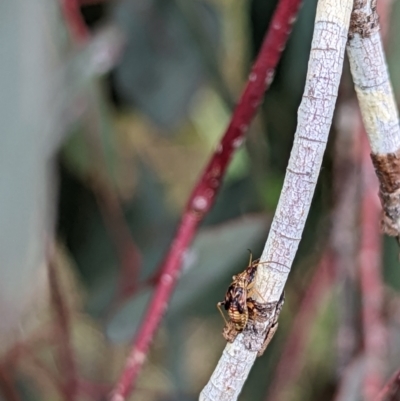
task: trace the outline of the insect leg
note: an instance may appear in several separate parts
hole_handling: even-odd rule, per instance
[[[217,307],[226,325],[228,325],[228,322],[225,317],[222,311],[221,306],[225,304],[224,300],[223,302],[219,302],[217,303]]]
[[[262,302],[266,302],[264,298],[256,288],[255,288],[251,290],[253,291],[253,292],[259,296],[257,297],[259,297],[264,301]]]
[[[264,298],[256,288],[252,288],[254,287],[252,285],[250,289],[248,287],[248,293],[247,295],[249,299],[253,294],[259,295],[257,296],[262,299],[265,303],[266,302]]]
[[[263,344],[261,348],[258,352],[257,355],[258,357],[262,356],[266,349],[269,344],[270,343],[278,328],[278,323],[275,324],[268,330]]]

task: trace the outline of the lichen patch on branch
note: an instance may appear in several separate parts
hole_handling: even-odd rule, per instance
[[[380,155],[376,154],[371,154],[371,158],[375,168],[380,184],[379,194],[383,209],[381,224],[383,232],[388,235],[398,237],[400,234],[400,148],[397,152]]]

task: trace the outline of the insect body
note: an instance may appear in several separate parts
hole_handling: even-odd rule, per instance
[[[237,331],[242,331],[246,325],[248,320],[248,310],[246,301],[247,299],[247,292],[246,288],[243,284],[243,282],[235,281],[235,279],[228,289],[224,301],[218,303],[218,307],[221,311],[220,307],[223,305],[225,309],[228,313],[230,319],[234,326]],[[225,318],[223,314],[222,315],[226,323],[228,323]]]
[[[257,356],[263,355],[262,354],[278,328],[278,319],[284,300],[284,292],[281,297],[277,302],[260,302],[251,297],[256,293],[262,300],[262,297],[254,287],[257,269],[260,264],[259,260],[252,261],[252,255],[246,269],[240,274],[233,276],[233,280],[226,293],[223,301],[218,303],[217,306],[226,324],[222,333],[225,339],[229,342],[233,342],[238,334],[245,329],[249,329],[250,337],[254,336],[256,344],[260,328],[258,323],[262,323],[261,328],[265,336],[263,342],[258,348]],[[225,308],[229,317],[229,322],[225,317],[222,311],[221,306]],[[249,343],[249,349],[253,349],[254,343],[252,339]],[[263,323],[268,321],[268,326],[263,328]]]
[[[250,254],[250,259],[248,267],[240,274],[233,276],[233,280],[226,293],[224,301],[218,303],[217,306],[221,314],[225,321],[226,325],[238,332],[242,331],[245,328],[249,318],[249,314],[251,314],[253,309],[249,308],[248,301],[249,297],[252,295],[254,291],[253,287],[258,265],[258,260],[252,262],[252,257]],[[222,314],[221,306],[223,306],[227,312],[231,323],[227,322],[223,313]]]

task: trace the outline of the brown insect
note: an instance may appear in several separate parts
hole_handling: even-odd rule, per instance
[[[237,275],[233,276],[233,280],[226,293],[224,301],[218,302],[217,306],[226,324],[224,332],[227,330],[232,333],[233,331],[240,332],[246,327],[249,317],[256,313],[257,303],[250,298],[253,293],[256,292],[254,286],[257,269],[259,264],[259,260],[252,261],[252,256],[250,253],[250,258],[248,266],[243,272]],[[221,306],[223,306],[227,312],[231,322],[227,321],[222,311]],[[251,300],[250,304],[247,302]]]
[[[260,264],[259,259],[252,261],[252,256],[250,252],[250,259],[247,268],[240,274],[233,276],[233,280],[226,293],[224,301],[218,303],[217,306],[226,324],[223,330],[223,336],[229,342],[233,342],[237,335],[244,330],[249,323],[253,323],[252,328],[257,333],[254,323],[270,320],[270,324],[266,331],[264,342],[256,355],[261,356],[277,330],[278,324],[278,317],[284,302],[284,291],[277,302],[265,303],[261,303],[253,299],[252,296],[256,292],[262,299],[262,297],[254,287],[257,269]],[[229,316],[229,321],[227,321],[222,311],[221,307],[223,305]]]
[[[268,326],[266,329],[264,340],[260,348],[257,353],[257,356],[261,356],[264,352],[277,330],[278,326],[278,318],[284,302],[284,291],[277,302],[266,303],[262,304],[249,297],[246,302],[248,313],[248,322],[252,324],[250,329],[254,334],[258,335],[258,328],[253,324],[256,322],[263,322],[269,319],[270,321]],[[223,337],[229,342],[233,342],[238,334],[241,330],[237,330],[236,326],[232,321],[228,321],[223,330]]]

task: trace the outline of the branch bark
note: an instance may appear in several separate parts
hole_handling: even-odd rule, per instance
[[[351,70],[364,124],[370,143],[372,152],[371,156],[380,184],[380,197],[383,208],[383,213],[381,224],[383,232],[389,235],[399,237],[400,231],[400,135],[399,118],[391,84],[389,77],[379,29],[378,17],[376,11],[376,0],[355,0],[347,49]]]
[[[318,5],[305,89],[298,113],[298,125],[281,195],[268,239],[260,260],[268,264],[260,266],[256,282],[256,287],[263,298],[263,302],[278,303],[299,244],[314,192],[332,120],[342,68],[352,5],[352,0],[319,0]],[[266,322],[263,329],[258,329],[258,335],[246,329],[238,335],[233,343],[228,343],[212,376],[200,395],[200,401],[231,401],[237,399],[256,357],[258,350],[262,345],[265,334],[271,322]]]

